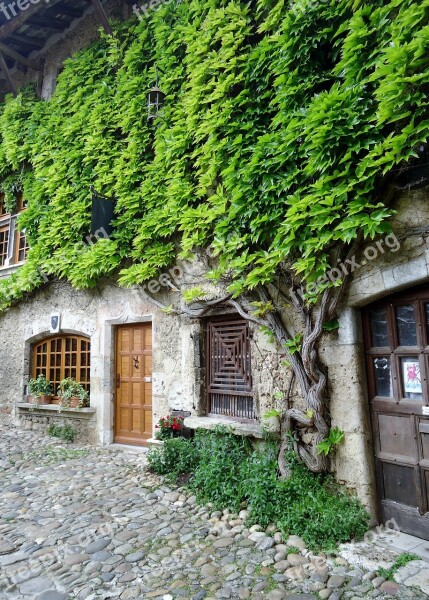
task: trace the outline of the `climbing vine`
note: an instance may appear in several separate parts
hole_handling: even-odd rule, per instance
[[[317,363],[317,345],[325,323],[333,320],[344,281],[336,287],[327,282],[314,293],[295,303],[303,318],[302,331],[287,332],[279,312],[278,277],[294,286],[319,281],[333,262],[349,256],[355,242],[389,232],[391,176],[418,160],[428,138],[429,66],[429,0],[301,0],[290,3],[279,0],[184,0],[163,5],[145,20],[117,24],[115,37],[105,36],[67,61],[52,99],[40,101],[29,88],[3,103],[0,118],[0,177],[6,195],[22,185],[29,206],[18,222],[26,230],[31,247],[27,263],[0,284],[0,309],[6,308],[40,286],[46,277],[65,279],[77,288],[93,287],[101,276],[117,275],[119,285],[130,286],[143,283],[180,258],[190,258],[198,249],[210,247],[215,260],[208,276],[227,285],[229,302],[249,296],[259,314],[252,318],[273,332],[288,358],[308,404],[306,413],[288,409],[285,426],[292,428],[291,420],[316,430],[316,444],[326,438],[330,430],[326,421],[326,377]],[[107,197],[116,199],[115,233],[109,238],[88,246],[80,243],[90,228],[91,185]],[[146,121],[146,93],[155,80],[155,63],[161,75],[160,86],[166,94],[164,113],[155,123]],[[326,458],[301,444],[299,454],[312,470],[323,470]]]

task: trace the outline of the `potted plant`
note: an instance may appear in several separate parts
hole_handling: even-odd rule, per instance
[[[174,437],[180,437],[183,432],[183,426],[184,418],[180,416],[174,416],[168,415],[165,417],[161,417],[156,426],[157,431],[155,434],[155,440],[163,440],[168,439]]]
[[[62,380],[60,383],[57,393],[60,400],[60,408],[82,408],[88,406],[89,395],[81,383],[77,382],[74,378],[69,377]]]
[[[33,404],[37,406],[40,404],[50,404],[53,392],[53,385],[43,374],[39,374],[38,378],[33,378],[29,380],[28,387],[28,391],[29,393],[28,397],[29,403]]]

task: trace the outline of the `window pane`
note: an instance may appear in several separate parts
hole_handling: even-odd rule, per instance
[[[414,312],[414,306],[411,304],[397,307],[396,312],[397,328],[398,332],[399,344],[401,346],[417,346],[416,326]]]
[[[423,400],[420,367],[418,356],[410,357],[401,357],[401,370],[403,390],[403,397],[415,400]]]
[[[427,336],[428,341],[429,339],[429,303],[427,303],[424,305],[425,311],[426,324]]]
[[[372,346],[377,347],[385,347],[389,346],[388,331],[387,325],[386,310],[385,308],[381,308],[370,311],[371,330],[372,342]]]
[[[8,253],[8,249],[9,229],[7,228],[0,230],[0,266],[4,266],[7,258]]]
[[[374,358],[374,367],[376,390],[376,396],[391,397],[393,396],[391,375],[391,371],[390,358],[386,357]]]
[[[44,366],[48,379],[54,384],[55,394],[57,394],[60,381],[66,377],[72,377],[77,378],[79,376],[84,378],[85,388],[89,391],[90,342],[74,337],[68,336],[51,338],[47,341],[41,343],[34,348],[35,356],[34,370],[41,370]],[[86,351],[78,354],[78,349],[84,346]],[[62,348],[68,348],[68,352],[62,352]],[[79,363],[83,358],[83,362]],[[45,368],[49,365],[49,369]]]

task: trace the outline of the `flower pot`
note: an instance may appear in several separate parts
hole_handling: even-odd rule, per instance
[[[79,407],[80,399],[79,397],[71,397],[70,400],[63,401],[60,397],[59,404],[64,408],[77,408]]]
[[[51,404],[56,405],[60,405],[60,398],[56,396],[51,398]]]
[[[46,395],[38,396],[29,395],[28,398],[29,403],[34,404],[40,405],[44,405],[51,404],[51,401],[52,397],[50,395]]]

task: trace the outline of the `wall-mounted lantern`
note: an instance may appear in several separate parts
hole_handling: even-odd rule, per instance
[[[147,96],[148,116],[147,117],[148,121],[159,117],[161,113],[164,101],[165,95],[159,87],[158,82],[157,68],[155,65],[155,77],[156,79],[154,87],[151,88],[148,93]]]

